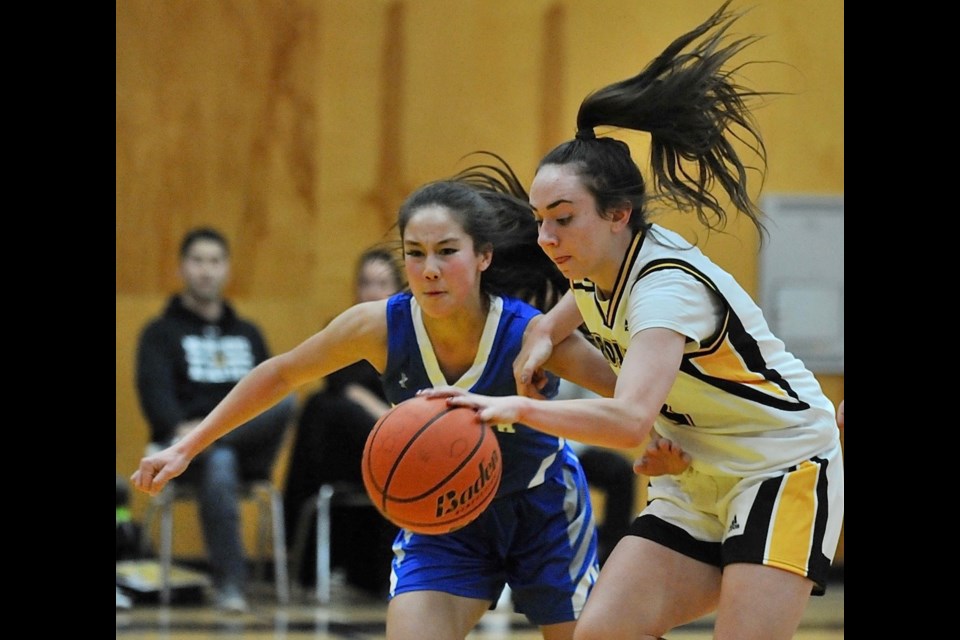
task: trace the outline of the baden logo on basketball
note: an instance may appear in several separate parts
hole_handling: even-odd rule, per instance
[[[440,518],[445,515],[453,513],[460,509],[466,509],[473,501],[483,498],[486,492],[484,490],[494,477],[499,477],[499,451],[494,450],[489,460],[479,463],[477,467],[478,473],[476,479],[465,489],[459,491],[455,490],[449,490],[441,494],[437,499],[436,517]]]

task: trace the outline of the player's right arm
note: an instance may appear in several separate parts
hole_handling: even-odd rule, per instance
[[[539,391],[545,382],[543,370],[545,364],[550,358],[554,347],[573,333],[582,324],[583,320],[571,291],[567,291],[561,299],[547,314],[533,318],[526,328],[520,353],[514,360],[513,367],[518,393],[529,397],[543,398]]]
[[[648,437],[678,373],[684,350],[685,336],[670,329],[655,327],[639,331],[631,340],[630,347],[626,352],[613,398],[598,398],[543,400],[520,396],[488,396],[472,393],[460,388],[448,386],[422,390],[417,394],[432,397],[446,397],[450,406],[466,406],[477,410],[481,421],[491,424],[519,422],[552,435],[593,445],[614,448],[634,448],[643,444]]]
[[[550,355],[543,365],[548,371],[604,397],[613,397],[617,381],[617,376],[600,352],[580,331],[574,331],[554,346]]]
[[[199,424],[173,445],[153,455],[144,457],[131,479],[137,489],[154,495],[163,489],[167,482],[184,471],[192,459],[220,437],[268,409],[297,388],[362,359],[366,359],[380,371],[385,366],[387,345],[386,300],[354,305],[336,317],[323,329],[293,349],[264,361],[249,372]]]

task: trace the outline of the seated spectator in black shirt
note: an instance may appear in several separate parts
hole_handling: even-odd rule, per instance
[[[226,237],[213,228],[197,228],[187,233],[181,242],[179,271],[184,288],[170,297],[163,312],[146,325],[138,341],[136,380],[140,405],[149,424],[151,443],[164,449],[198,424],[230,391],[243,376],[270,356],[266,340],[258,326],[237,313],[223,294],[230,275],[230,251]],[[276,405],[220,439],[194,461],[178,481],[194,485],[198,488],[199,514],[216,593],[216,605],[223,610],[240,613],[247,610],[246,593],[248,570],[241,532],[239,486],[242,481],[270,478],[288,425],[296,409],[296,396],[291,394]]]

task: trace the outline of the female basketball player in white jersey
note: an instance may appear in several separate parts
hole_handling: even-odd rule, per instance
[[[435,389],[431,395],[455,395],[448,402],[481,409],[481,418],[493,423],[518,421],[557,436],[608,447],[636,447],[653,428],[688,451],[693,461],[686,473],[652,478],[646,507],[611,554],[576,628],[576,640],[653,639],[715,610],[715,638],[727,640],[787,640],[794,635],[811,592],[822,593],[838,541],[843,513],[843,469],[834,409],[810,371],[770,331],[759,308],[738,283],[680,235],[647,220],[648,196],[644,180],[625,143],[595,134],[593,128],[607,124],[650,133],[654,191],[682,211],[694,211],[710,229],[721,229],[727,216],[708,187],[719,184],[736,208],[762,228],[760,213],[747,193],[745,170],[734,144],[751,143],[765,165],[764,146],[743,101],[757,94],[734,84],[731,73],[720,68],[754,38],[723,39],[736,15],[726,14],[726,3],[703,24],[678,39],[639,75],[589,95],[579,108],[576,137],[551,150],[540,163],[529,192],[543,250],[573,284],[563,300],[546,315],[532,321],[514,371],[527,397],[481,397],[453,389]],[[557,345],[583,323],[619,378],[614,398],[544,401],[537,399],[537,371]]]

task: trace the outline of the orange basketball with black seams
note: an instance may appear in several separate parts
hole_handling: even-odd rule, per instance
[[[398,526],[421,534],[443,534],[462,528],[477,518],[489,505],[495,496],[502,477],[502,458],[499,444],[493,429],[482,423],[473,409],[447,406],[446,399],[417,396],[396,405],[378,421],[367,438],[362,459],[362,476],[367,493],[382,515]]]

